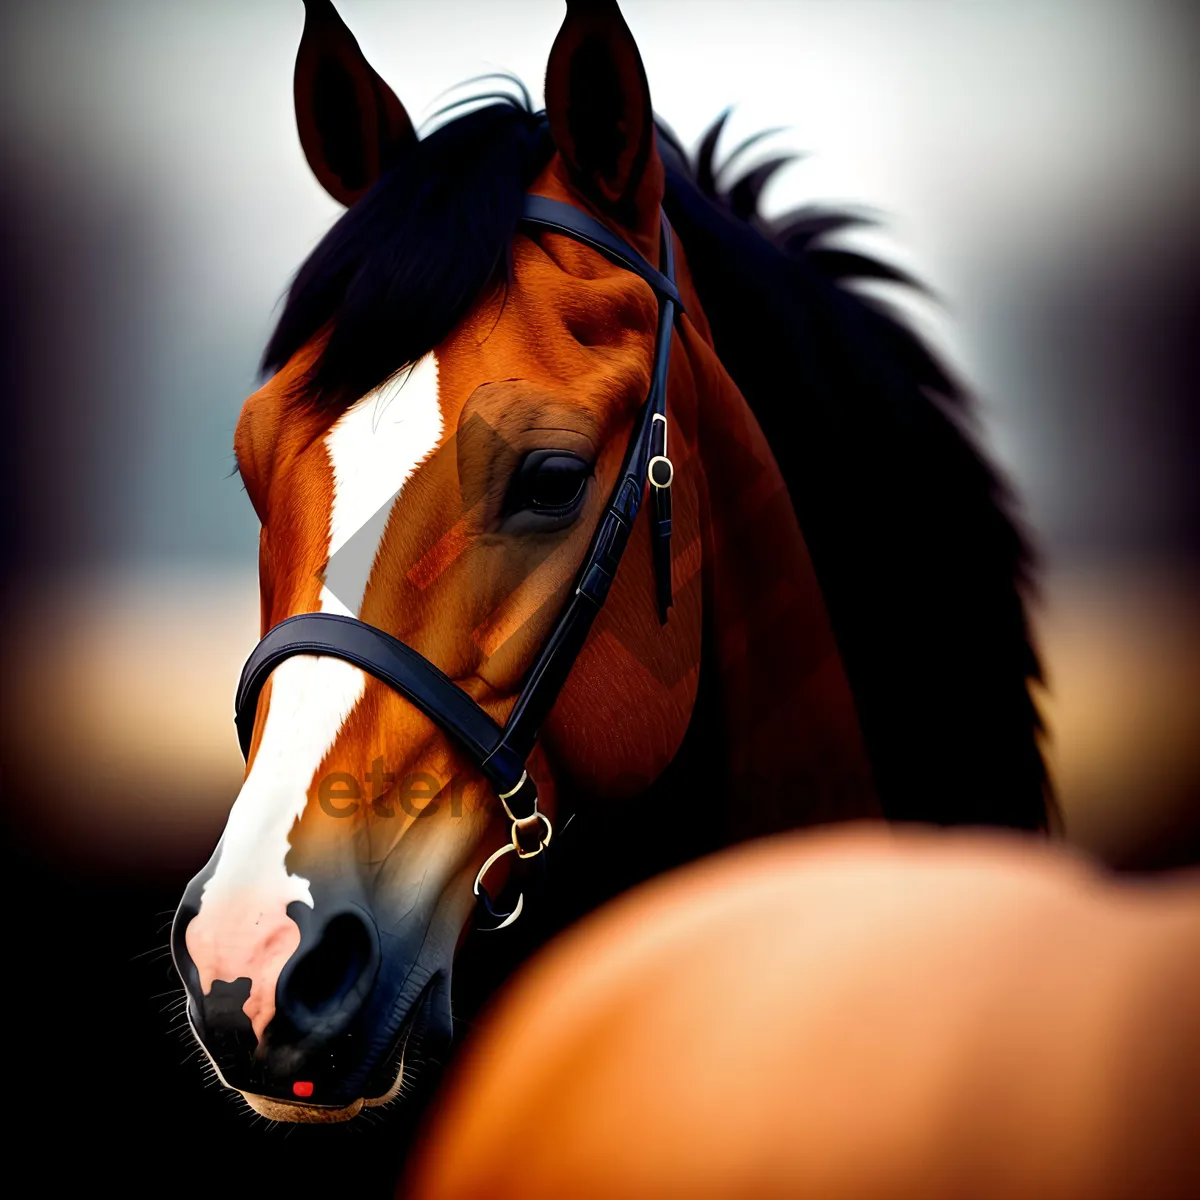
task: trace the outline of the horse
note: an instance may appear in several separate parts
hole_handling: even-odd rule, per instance
[[[523,1197],[805,1197],[886,1200],[1035,1197],[1051,1200],[1169,1200],[1200,1194],[1200,878],[1194,872],[1152,880],[1115,879],[1061,846],[1032,844],[1006,833],[846,826],[765,838],[658,877],[585,919],[527,964],[464,1044],[418,1145],[403,1194],[417,1200]]]
[[[308,0],[293,82],[299,143],[319,183],[347,209],[298,271],[263,359],[267,382],[244,403],[234,436],[238,472],[260,522],[261,643],[246,665],[236,704],[247,773],[215,852],[181,897],[171,936],[191,1028],[221,1081],[271,1120],[333,1123],[402,1098],[418,1063],[443,1053],[455,1029],[520,959],[565,924],[641,879],[735,842],[806,825],[853,819],[1053,827],[1035,692],[1040,674],[1024,611],[1032,561],[1005,488],[972,434],[970,395],[890,307],[857,284],[907,276],[828,240],[863,218],[817,206],[771,220],[758,211],[763,186],[785,159],[767,159],[725,186],[717,166],[718,120],[692,160],[653,110],[642,58],[615,2],[571,0],[547,64],[544,112],[509,86],[451,106],[423,138],[328,0]]]

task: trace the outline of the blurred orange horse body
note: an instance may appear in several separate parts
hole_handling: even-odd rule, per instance
[[[1065,852],[1008,835],[897,833],[850,827],[845,832],[779,837],[723,854],[645,886],[613,904],[546,951],[508,991],[467,1051],[435,1117],[411,1186],[416,1197],[779,1196],[934,1200],[939,1197],[1154,1198],[1200,1196],[1200,879],[1136,884],[1109,882]]]

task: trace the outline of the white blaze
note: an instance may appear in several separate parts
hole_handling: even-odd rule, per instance
[[[244,1007],[259,1036],[274,1013],[274,988],[280,971],[299,943],[299,930],[285,912],[292,901],[314,905],[308,880],[287,870],[291,828],[304,811],[312,778],[366,687],[363,671],[332,657],[295,656],[274,670],[268,712],[255,762],[231,810],[218,863],[203,891],[200,911],[186,929],[186,942],[206,993],[215,979],[251,978],[251,995]],[[436,359],[430,353],[410,371],[387,382],[351,406],[324,438],[334,480],[328,555],[331,559],[354,538],[353,554],[339,560],[338,596],[323,586],[321,610],[357,615],[391,505],[412,473],[437,446],[442,430]]]
[[[406,480],[439,443],[443,425],[438,399],[437,359],[430,353],[409,371],[399,374],[352,406],[327,434],[326,445],[333,469],[334,499],[331,513],[328,582],[321,595],[322,610],[357,616],[389,514]]]

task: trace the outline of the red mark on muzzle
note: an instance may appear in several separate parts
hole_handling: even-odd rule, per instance
[[[295,1081],[293,1085],[292,1089],[295,1096],[303,1098],[309,1097],[313,1094],[314,1084],[309,1081]]]

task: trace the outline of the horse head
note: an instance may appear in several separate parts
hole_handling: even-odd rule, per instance
[[[261,644],[246,666],[237,712],[247,771],[216,852],[184,892],[171,938],[192,1028],[224,1083],[275,1120],[338,1121],[398,1096],[415,1053],[443,1046],[452,1035],[451,982],[486,927],[512,924],[551,856],[554,885],[577,891],[559,912],[581,911],[639,878],[738,839],[822,820],[881,815],[877,766],[901,815],[970,820],[959,761],[1006,762],[980,739],[1019,748],[1024,792],[1013,824],[1042,820],[1042,781],[1025,685],[1032,661],[1014,585],[1021,545],[993,500],[991,475],[923,391],[932,361],[912,338],[807,264],[794,262],[745,221],[680,181],[681,152],[654,119],[645,72],[631,33],[612,0],[571,0],[547,65],[544,114],[519,103],[485,103],[418,139],[400,101],[372,68],[328,0],[310,0],[294,78],[299,141],[319,183],[348,209],[299,271],[264,359],[271,378],[244,404],[234,439],[239,471],[260,521]],[[921,563],[939,563],[952,544],[955,570],[903,588],[895,554],[911,478],[886,497],[895,447],[927,434],[942,455],[970,466],[953,478],[973,503],[945,504],[949,525],[920,508]],[[788,440],[797,467],[786,480],[744,395],[717,355],[735,353],[766,414],[779,394],[809,432]],[[792,498],[819,540],[842,618],[837,637]],[[693,243],[722,323],[741,335],[715,343],[685,249]],[[821,388],[841,372],[854,381],[847,409],[824,401]],[[858,404],[881,451],[848,444]],[[797,247],[838,224],[822,218],[785,231]],[[988,719],[993,666],[1012,719]],[[859,701],[880,753],[869,763]],[[822,319],[820,337],[787,325]]]
[[[624,460],[651,382],[659,301],[644,279],[569,235],[515,232],[526,193],[555,199],[601,222],[652,265],[661,259],[663,175],[643,63],[615,4],[572,3],[548,61],[545,116],[496,105],[459,118],[419,142],[404,110],[328,3],[311,3],[295,70],[295,103],[302,147],[320,183],[350,209],[299,274],[266,360],[276,372],[244,405],[234,438],[239,471],[261,522],[260,572],[263,633],[296,614],[333,613],[357,618],[417,651],[502,726],[571,593]],[[297,653],[273,669],[254,709],[245,779],[214,857],[189,886],[175,922],[174,953],[188,990],[191,1024],[224,1080],[269,1117],[336,1120],[396,1094],[412,1032],[434,1045],[450,1037],[452,962],[476,911],[472,880],[509,833],[495,787],[439,724],[373,675],[337,656]],[[648,522],[634,522],[620,573],[544,723],[528,761],[548,833],[565,796],[617,800],[645,791],[677,753],[694,709],[701,657],[704,473],[696,468],[699,385],[689,358],[676,354],[668,383],[675,561],[671,615],[659,626]],[[700,304],[690,295],[691,328],[702,327]]]

